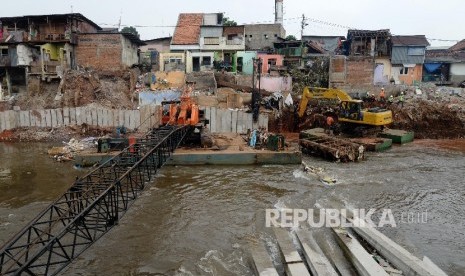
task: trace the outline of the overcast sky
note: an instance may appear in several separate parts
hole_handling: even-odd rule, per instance
[[[309,18],[304,35],[347,35],[347,27],[372,30],[389,28],[392,34],[401,35],[409,35],[424,34],[428,39],[460,40],[465,38],[465,0],[444,0],[440,1],[424,0],[324,0],[317,1],[304,0],[284,0],[284,26],[288,35],[294,35],[300,39],[300,26],[302,14]],[[122,26],[136,26],[143,40],[172,35],[178,14],[184,12],[224,12],[226,16],[240,24],[245,23],[272,23],[274,19],[274,0],[231,0],[227,1],[219,0],[171,0],[165,1],[151,0],[48,0],[40,2],[36,0],[17,0],[13,1],[3,1],[0,10],[0,17],[58,13],[79,12],[103,27],[117,26],[120,18]],[[447,41],[429,40],[433,46],[452,45],[455,41]]]

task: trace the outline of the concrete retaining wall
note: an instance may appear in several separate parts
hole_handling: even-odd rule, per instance
[[[268,131],[268,115],[264,114],[260,114],[258,122],[253,122],[253,117],[252,113],[247,113],[243,111],[238,111],[227,109],[221,109],[214,107],[204,107],[201,109],[205,109],[205,113],[206,119],[210,121],[208,127],[211,133],[231,132],[234,133],[246,133],[248,129],[264,128]]]
[[[111,127],[124,126],[129,129],[133,129],[137,128],[143,131],[148,130],[150,126],[158,126],[160,119],[159,112],[160,106],[148,105],[140,107],[140,110],[119,110],[91,107],[61,108],[57,109],[31,110],[22,111],[18,110],[12,110],[0,112],[0,132],[21,127],[33,127],[52,128],[73,125],[80,125],[84,123],[90,126],[107,127]]]
[[[136,128],[141,131],[146,131],[153,127],[158,127],[161,123],[161,106],[157,105],[142,105],[139,110],[119,110],[91,107],[62,108],[58,109],[32,110],[21,111],[17,110],[12,110],[0,112],[0,132],[21,127],[30,127],[53,128],[64,126],[88,124],[89,126],[108,127],[114,127],[123,126],[132,130]],[[260,114],[258,122],[253,123],[252,113],[247,113],[243,111],[237,111],[212,107],[203,107],[206,117],[209,121],[208,127],[212,133],[228,132],[239,133],[245,133],[249,129],[263,128],[268,129],[268,115],[264,114]]]

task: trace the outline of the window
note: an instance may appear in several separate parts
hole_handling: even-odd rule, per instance
[[[9,50],[8,52],[8,48],[2,48],[1,51],[1,56],[8,56]]]
[[[400,74],[403,75],[407,75],[409,70],[409,68],[408,67],[404,67],[400,69]]]
[[[202,65],[206,66],[210,66],[211,64],[211,57],[207,56],[208,57],[203,57],[202,60]]]
[[[278,34],[274,34],[274,37],[277,38],[278,36]]]

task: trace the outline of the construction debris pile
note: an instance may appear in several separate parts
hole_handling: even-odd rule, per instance
[[[48,155],[55,159],[56,161],[60,162],[69,161],[73,160],[76,154],[85,150],[95,148],[96,144],[97,138],[93,137],[90,137],[79,140],[73,138],[68,142],[63,142],[65,145],[61,147],[54,147],[48,150]]]
[[[390,106],[394,117],[392,127],[397,128],[414,131],[417,138],[465,138],[465,95],[464,91],[460,89],[440,88],[438,88],[423,92],[420,96],[412,93],[407,94],[403,108],[400,104],[395,103]]]

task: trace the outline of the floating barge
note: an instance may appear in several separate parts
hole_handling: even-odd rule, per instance
[[[393,143],[402,144],[409,143],[413,141],[414,139],[414,132],[394,129],[388,129],[383,131],[383,132],[379,134],[380,137],[385,138],[391,139]]]

